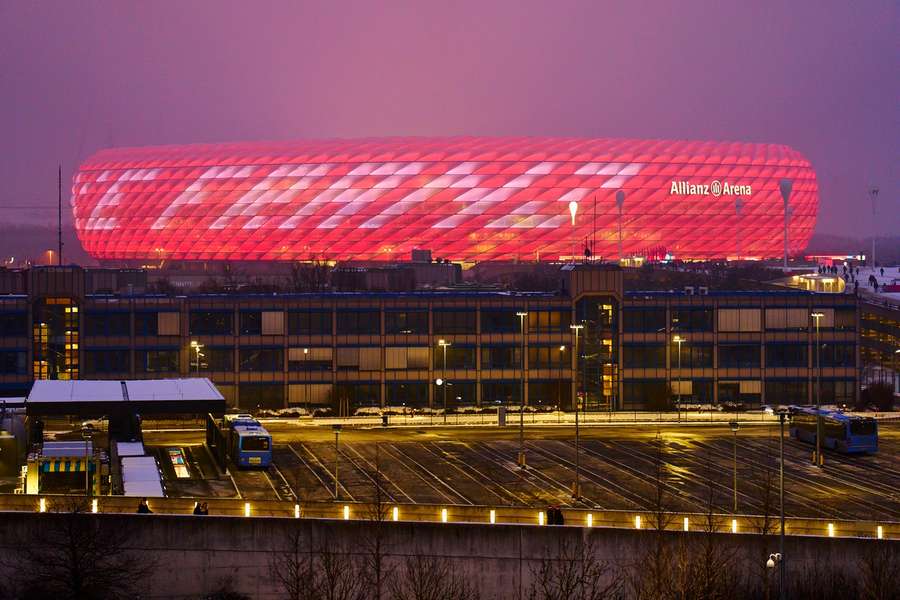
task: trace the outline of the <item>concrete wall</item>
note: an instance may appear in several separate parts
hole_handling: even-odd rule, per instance
[[[273,584],[269,568],[273,555],[288,546],[291,532],[299,530],[314,549],[325,545],[337,552],[347,552],[362,558],[365,540],[372,540],[379,529],[383,534],[386,558],[397,561],[411,554],[439,557],[452,566],[453,571],[475,584],[484,598],[520,598],[530,584],[534,571],[544,557],[557,555],[561,543],[572,547],[589,540],[600,558],[627,568],[659,534],[671,541],[700,542],[705,534],[618,529],[443,523],[404,523],[277,518],[197,517],[193,516],[100,514],[77,516],[81,519],[92,519],[103,528],[128,534],[127,550],[136,550],[158,558],[158,573],[148,584],[149,598],[192,598],[216,588],[223,579],[233,578],[235,589],[259,599],[285,597]],[[868,548],[898,546],[897,542],[843,538],[818,538],[795,536],[786,538],[786,555],[793,570],[812,564],[848,564]],[[59,531],[62,519],[74,518],[68,514],[0,513],[0,554],[14,558],[18,545],[41,539],[47,530]],[[761,566],[768,552],[777,552],[778,536],[765,539],[753,534],[713,534],[718,541],[760,558],[744,565],[754,568]]]

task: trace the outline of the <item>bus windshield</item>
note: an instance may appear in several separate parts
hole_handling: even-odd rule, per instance
[[[241,441],[241,449],[247,451],[265,451],[269,450],[269,438],[261,436],[253,436],[251,437],[243,437]]]
[[[876,427],[875,421],[870,419],[863,420],[855,420],[851,421],[850,426],[851,435],[872,435],[875,433]]]

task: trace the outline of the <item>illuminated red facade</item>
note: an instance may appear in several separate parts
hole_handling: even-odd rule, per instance
[[[677,141],[611,139],[462,137],[458,138],[400,138],[174,146],[104,150],[87,159],[74,178],[72,201],[77,232],[87,252],[100,259],[261,260],[407,260],[413,248],[431,249],[434,256],[474,262],[495,259],[556,260],[593,243],[595,257],[617,258],[621,223],[623,255],[670,254],[678,258],[773,257],[782,255],[784,207],[778,181],[791,179],[789,241],[792,255],[805,249],[815,225],[818,198],[816,178],[810,163],[799,153],[782,145]],[[578,202],[573,227],[570,202]],[[624,191],[620,217],[616,194]]]

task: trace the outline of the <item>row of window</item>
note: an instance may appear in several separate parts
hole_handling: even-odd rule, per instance
[[[816,366],[815,348],[811,348],[806,344],[778,343],[765,344],[766,367],[786,367],[807,368],[810,352],[813,361],[812,366]],[[666,344],[623,344],[623,368],[666,368]],[[761,368],[761,346],[756,344],[724,344],[720,343],[718,347],[719,368]],[[713,368],[713,344],[683,344],[680,350],[676,344],[671,344],[670,353],[671,368],[677,368],[680,363],[682,368]],[[821,345],[818,358],[820,367],[855,367],[855,353],[856,345],[852,343],[827,343]]]
[[[721,308],[716,311],[712,308],[674,308],[670,310],[670,320],[668,330],[674,332],[714,332],[714,323],[718,319],[718,332],[757,332],[762,330],[762,321],[763,309],[755,308]],[[805,308],[764,308],[765,320],[765,329],[771,331],[807,331],[814,330],[817,319],[820,329],[855,330],[856,309],[851,307],[831,309],[813,309],[821,317],[813,317],[811,311]],[[664,306],[657,307],[623,307],[623,331],[650,333],[667,331],[667,312]]]
[[[671,410],[679,399],[683,403],[710,404],[714,402],[714,382],[710,380],[698,380],[668,383],[664,380],[624,380],[623,385],[623,405],[625,409]],[[770,404],[808,404],[809,398],[808,393],[816,394],[816,384],[803,380],[765,380],[764,387],[761,381],[718,381],[718,403],[740,402],[749,407],[762,402],[762,391],[765,390],[765,401]],[[825,379],[820,382],[822,404],[853,404],[855,396],[855,380],[841,380]]]

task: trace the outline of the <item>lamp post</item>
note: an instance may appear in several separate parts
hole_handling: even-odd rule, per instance
[[[778,562],[779,570],[779,597],[783,599],[785,597],[784,582],[785,571],[784,564],[784,547],[785,525],[784,496],[784,427],[787,414],[785,410],[780,410],[778,413],[780,425],[779,447],[780,457],[780,471],[779,475],[780,485],[780,531],[779,550],[780,558]]]
[[[618,259],[621,263],[623,251],[622,247],[623,243],[623,208],[625,196],[625,193],[622,189],[616,192],[616,203],[618,210]]]
[[[92,453],[90,448],[91,436],[91,430],[87,423],[83,423],[81,431],[83,439],[85,443],[84,454],[85,482],[85,495],[90,497],[90,475],[89,471],[90,465],[90,458],[92,458]]]
[[[897,363],[897,357],[900,353],[900,349],[895,349],[893,356],[893,375],[892,379],[893,389],[896,391],[898,387],[896,381],[898,378]]]
[[[515,314],[520,318],[520,326],[522,342],[521,351],[520,390],[520,418],[519,447],[518,463],[520,468],[525,469],[526,463],[524,444],[524,413],[525,391],[525,368],[526,364],[525,357],[526,346],[525,335],[525,318],[528,313],[524,311],[520,311]]]
[[[735,197],[735,211],[736,217],[738,221],[738,225],[736,229],[737,253],[737,260],[740,261],[742,253],[742,246],[741,229],[740,216],[741,210],[744,205],[744,200],[740,197]]]
[[[874,186],[869,189],[869,194],[871,198],[872,206],[873,223],[872,238],[872,253],[871,265],[874,273],[876,264],[875,261],[875,230],[877,221],[876,220],[876,200],[879,193],[879,188]]]
[[[790,212],[789,201],[792,189],[792,181],[788,179],[782,179],[779,183],[779,187],[784,207],[784,232],[783,236],[784,242],[784,269],[786,270],[788,266],[788,254],[789,250],[788,235],[788,227]]]
[[[575,479],[572,491],[573,497],[580,498],[580,435],[579,416],[578,395],[576,391],[575,396],[576,400],[574,408],[575,410],[575,449],[576,453],[575,462]],[[579,332],[584,328],[584,324],[571,324],[570,329],[574,332],[575,338],[575,345],[576,373],[580,364],[581,356],[579,342]],[[582,392],[584,395],[584,379],[582,376],[581,381]]]
[[[812,312],[811,317],[815,320],[816,342],[816,424],[816,437],[815,464],[820,465],[823,463],[821,453],[822,421],[821,414],[821,382],[820,378],[821,374],[820,357],[820,319],[825,315],[821,312]]]
[[[447,382],[446,378],[447,360],[447,347],[452,344],[443,339],[439,339],[438,344],[443,350],[443,364],[442,373],[443,385],[442,383],[443,391],[443,418],[445,424],[447,421]]]
[[[737,482],[737,458],[736,449],[737,433],[740,427],[739,421],[734,420],[729,422],[730,428],[734,435],[733,436],[733,513],[737,515],[738,507]]]
[[[334,472],[335,488],[334,492],[335,500],[339,500],[339,477],[338,473],[339,465],[339,436],[342,428],[341,424],[335,424],[333,427],[335,438],[335,470]]]
[[[678,345],[677,360],[678,376],[677,381],[678,385],[677,398],[677,403],[676,407],[678,416],[678,421],[680,422],[681,387],[681,346],[687,339],[679,335],[674,335],[673,341]]]
[[[575,231],[576,217],[577,212],[578,208],[578,202],[574,200],[569,202],[569,210],[571,217],[571,222],[573,229],[573,249],[572,262],[574,263],[576,258],[577,238]]]
[[[200,368],[200,359],[202,355],[201,350],[204,346],[196,340],[191,340],[190,345],[191,349],[195,352],[196,368],[196,372],[199,376]]]

